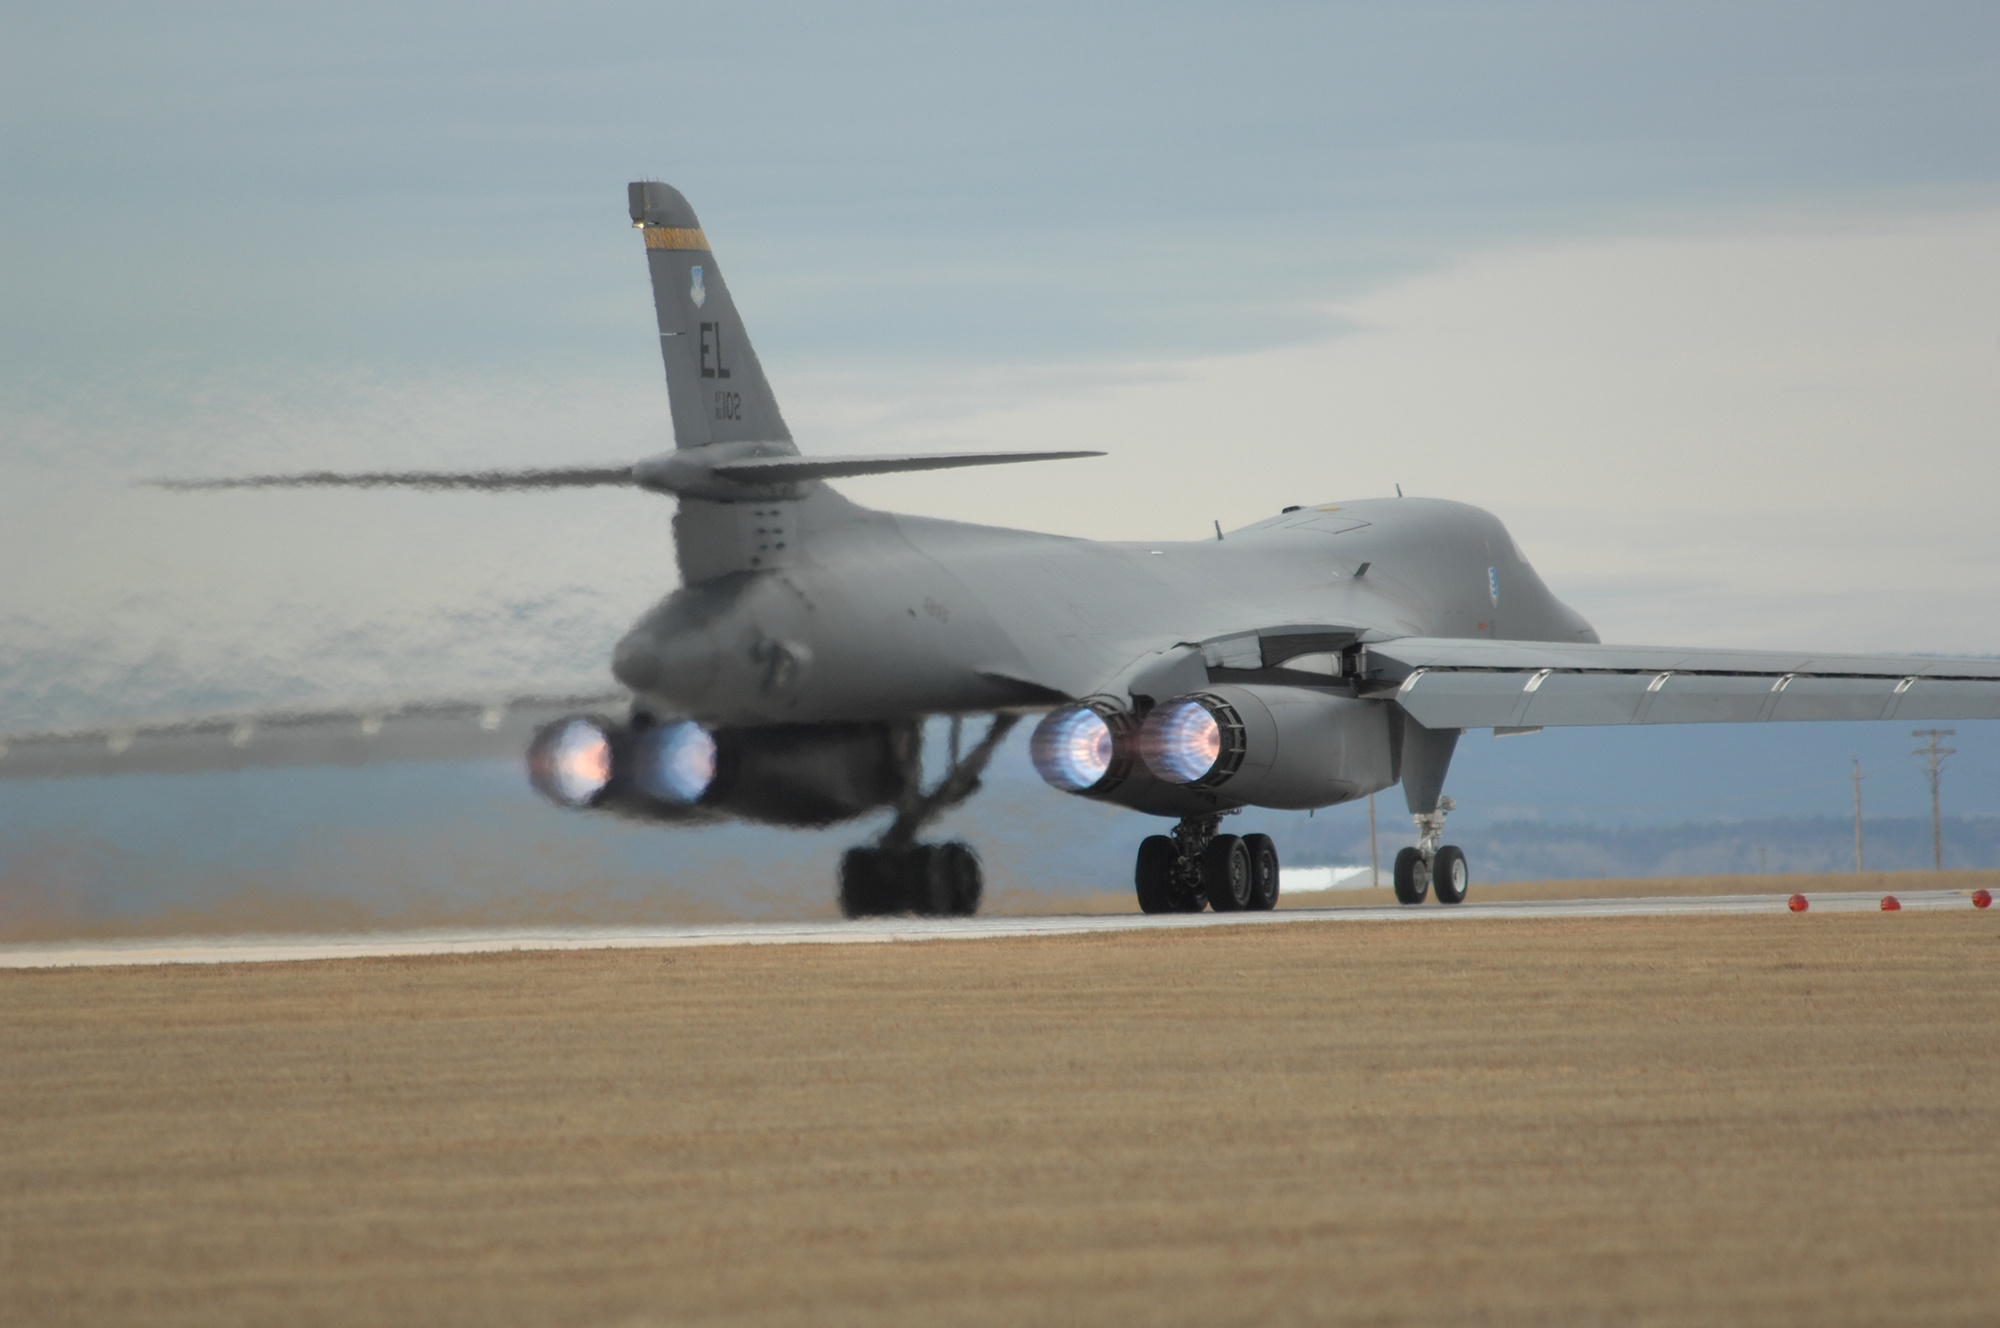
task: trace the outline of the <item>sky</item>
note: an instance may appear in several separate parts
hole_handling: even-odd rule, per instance
[[[138,479],[308,468],[511,466],[630,460],[671,444],[641,251],[623,209],[627,180],[666,178],[694,202],[803,451],[1099,447],[1108,458],[1056,467],[851,481],[851,497],[893,509],[1109,538],[1193,538],[1300,502],[1405,492],[1464,499],[1498,512],[1547,581],[1613,641],[2000,654],[2000,548],[1989,519],[2000,459],[2000,11],[1989,4],[1572,4],[903,6],[16,5],[0,15],[0,524],[0,731],[296,700],[601,680],[610,642],[674,581],[667,501],[646,495],[162,494]],[[1572,758],[1630,777],[1633,804],[1671,799],[1602,734]],[[1574,795],[1527,787],[1506,805],[1551,813]]]

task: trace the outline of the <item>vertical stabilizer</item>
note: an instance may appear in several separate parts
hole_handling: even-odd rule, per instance
[[[649,264],[677,447],[686,448],[718,443],[779,442],[791,453],[790,435],[692,208],[678,190],[657,182],[636,182],[629,185],[630,216],[643,235]]]

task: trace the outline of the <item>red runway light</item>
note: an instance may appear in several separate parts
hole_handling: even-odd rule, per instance
[[[1880,907],[1882,911],[1900,911],[1902,906],[1894,895],[1886,895],[1881,899]]]
[[[1988,908],[1992,901],[1991,891],[1981,888],[1974,891],[1970,897],[1975,907],[1982,909]]]
[[[1810,903],[1803,894],[1795,893],[1789,897],[1788,904],[1790,911],[1797,913],[1807,911]]]

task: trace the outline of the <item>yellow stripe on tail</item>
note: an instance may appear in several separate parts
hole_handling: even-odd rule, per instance
[[[708,250],[709,246],[702,230],[649,226],[642,227],[647,249],[676,250]]]

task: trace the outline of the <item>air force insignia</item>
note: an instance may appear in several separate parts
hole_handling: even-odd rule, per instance
[[[1499,597],[1499,589],[1497,575],[1497,568],[1489,567],[1488,571],[1489,589],[1489,595],[1492,605],[1497,608]]]
[[[703,271],[700,265],[692,266],[691,283],[689,291],[690,299],[697,308],[702,307],[705,302],[705,291],[703,281]]]

